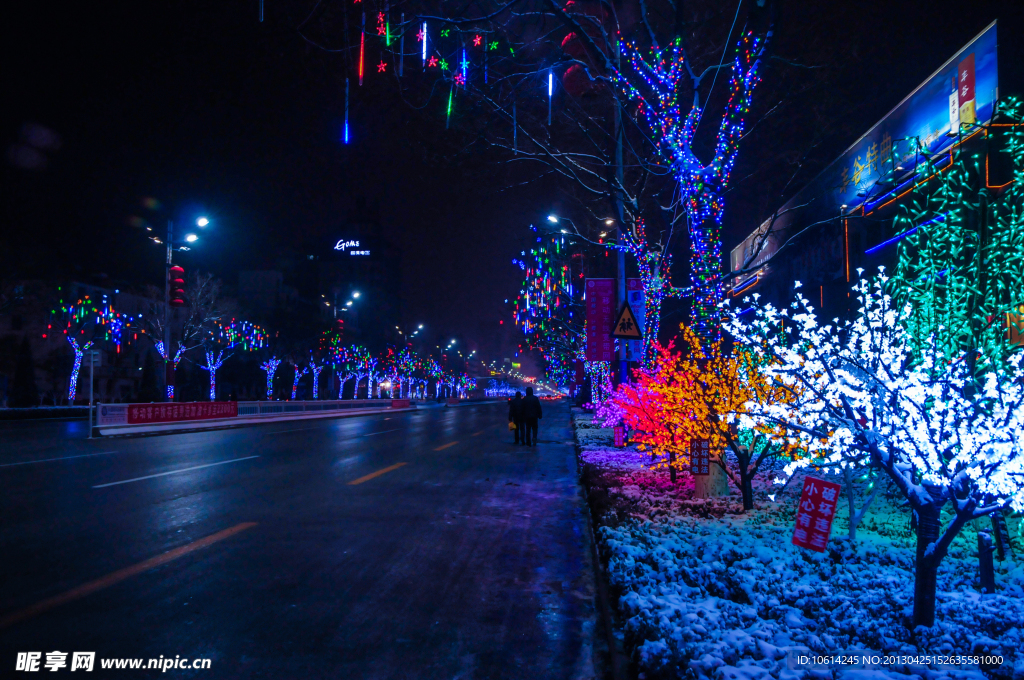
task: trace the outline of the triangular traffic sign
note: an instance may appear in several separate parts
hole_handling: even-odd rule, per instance
[[[620,339],[631,340],[638,340],[642,339],[642,333],[628,302],[625,302],[621,312],[616,322],[612,333],[612,337]]]

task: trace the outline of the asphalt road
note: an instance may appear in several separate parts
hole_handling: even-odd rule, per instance
[[[237,429],[158,436],[85,440],[84,422],[1,423],[0,432],[0,677],[35,677],[15,671],[18,652],[41,652],[40,673],[50,651],[66,652],[69,674],[72,651],[96,652],[94,677],[306,678],[589,678],[596,674],[594,580],[585,507],[577,483],[567,406],[546,405],[538,448],[512,447],[503,404],[331,420],[279,422]],[[210,658],[210,669],[101,670],[102,659],[155,659]]]

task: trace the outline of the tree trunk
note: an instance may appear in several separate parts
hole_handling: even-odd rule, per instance
[[[675,484],[677,476],[677,471],[675,465],[676,458],[674,450],[669,450],[669,463],[670,481]]]
[[[713,498],[724,497],[728,495],[728,478],[723,469],[713,461],[709,466],[709,475],[694,476],[695,484],[695,498]]]
[[[752,475],[745,474],[742,469],[740,472],[742,485],[741,491],[742,495],[743,508],[744,512],[751,511],[754,509],[752,485]]]
[[[849,516],[848,536],[851,541],[855,541],[857,526],[856,517],[857,511],[855,495],[853,485],[853,477],[851,469],[848,467],[843,469]]]
[[[938,542],[940,527],[940,507],[934,504],[929,504],[917,509],[918,518],[917,533],[917,551],[915,569],[915,581],[913,615],[913,627],[921,626],[930,627],[934,626],[937,580],[937,569],[941,558],[933,554],[925,555],[928,546]]]

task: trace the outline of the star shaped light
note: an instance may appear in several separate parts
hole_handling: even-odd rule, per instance
[[[460,86],[466,85],[465,84],[465,79],[463,75],[461,74],[456,74],[454,78],[455,83]]]
[[[378,64],[377,69],[378,67],[378,72],[385,72],[386,68],[386,63],[382,61]]]
[[[421,43],[424,38],[424,31],[421,29],[417,34],[417,41]]]
[[[448,28],[444,29],[441,32],[442,37],[448,37],[449,35],[450,29],[446,29]]]
[[[435,67],[438,65],[438,61],[436,57],[432,55],[428,61],[428,66],[431,67]]]
[[[473,45],[476,46],[480,46],[482,41],[482,36],[478,35],[476,35],[473,41]]]
[[[448,70],[449,66],[446,60],[442,58],[439,63],[441,70],[445,71]]]
[[[498,41],[492,41],[490,45],[490,49],[492,50],[496,50],[497,49],[499,44]]]

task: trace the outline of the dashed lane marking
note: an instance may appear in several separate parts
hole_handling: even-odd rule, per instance
[[[222,461],[187,468],[148,475],[136,478],[107,483],[93,486],[92,488],[97,489],[149,479],[201,469],[231,463],[243,461],[260,457],[258,455]]]
[[[382,469],[366,475],[350,482],[348,482],[348,485],[358,485],[397,469],[407,464],[404,462],[400,462]]]
[[[434,449],[436,451],[440,451],[449,448],[458,444],[460,442],[456,441],[454,441],[447,444],[441,446]]]
[[[116,584],[126,579],[167,563],[197,550],[204,548],[249,528],[257,526],[257,522],[245,522],[234,526],[126,568],[116,571],[55,596],[41,601],[29,607],[0,618],[0,629],[7,627],[98,591]]]

